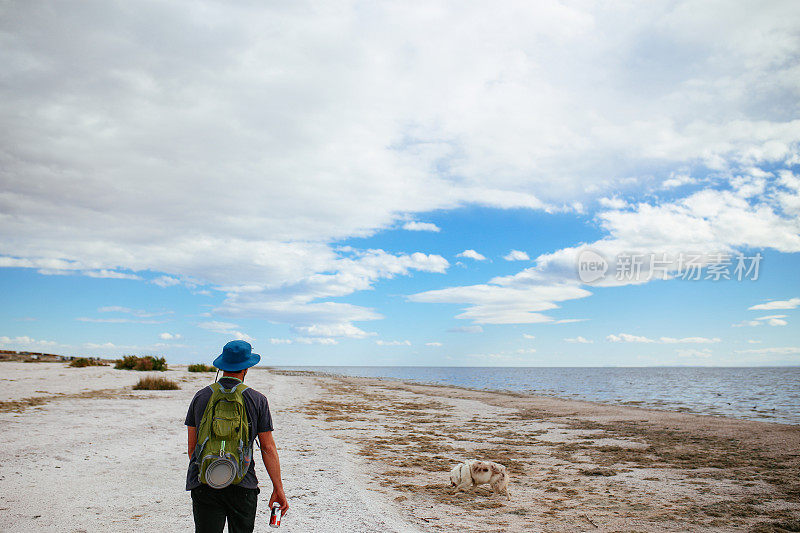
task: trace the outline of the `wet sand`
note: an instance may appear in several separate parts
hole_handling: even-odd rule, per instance
[[[286,490],[292,508],[281,527],[286,531],[414,532],[585,531],[800,531],[800,427],[600,404],[538,396],[417,385],[382,379],[337,377],[254,368],[245,382],[266,394],[272,407]],[[191,531],[190,498],[183,490],[186,463],[184,417],[191,396],[214,375],[192,374],[180,368],[164,374],[182,384],[180,391],[131,391],[142,373],[101,368],[72,369],[57,363],[2,363],[0,371],[0,531]],[[451,495],[448,472],[452,464],[468,458],[488,458],[509,466],[512,502],[494,496],[483,486],[474,493]],[[262,492],[256,530],[266,531],[269,479],[260,463],[257,467]]]

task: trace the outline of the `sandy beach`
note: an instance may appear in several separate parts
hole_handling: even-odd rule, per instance
[[[419,385],[379,379],[338,377],[256,368],[247,375],[247,383],[267,395],[272,409],[287,495],[292,507],[281,527],[286,531],[357,532],[640,531],[800,531],[800,427],[516,394]],[[192,529],[190,497],[183,489],[187,459],[183,415],[194,392],[213,379],[213,374],[192,374],[179,367],[165,374],[183,387],[176,391],[131,391],[142,373],[102,367],[69,368],[59,363],[3,363],[0,369],[0,531],[186,531]],[[486,486],[471,494],[450,494],[448,472],[453,463],[469,458],[488,458],[509,466],[511,502],[492,496]],[[257,467],[262,493],[256,530],[267,531],[267,500],[272,487],[261,463]]]

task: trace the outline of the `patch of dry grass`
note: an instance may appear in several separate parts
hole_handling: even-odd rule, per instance
[[[180,386],[175,381],[162,377],[149,376],[140,379],[133,387],[133,390],[179,390]]]
[[[618,473],[613,469],[601,468],[590,468],[588,469],[579,469],[580,473],[586,476],[605,476],[607,477],[614,476]]]
[[[207,365],[200,363],[191,364],[187,367],[188,372],[203,373],[210,372],[214,372],[217,370],[215,367]]]
[[[77,358],[70,362],[69,367],[78,368],[88,367],[95,366],[108,366],[108,364],[103,362],[87,358],[81,357]]]
[[[0,412],[20,412],[29,407],[41,405],[49,401],[51,398],[39,396],[41,397],[30,397],[19,400],[7,401],[0,401]]]
[[[140,400],[147,397],[135,395],[129,392],[129,389],[98,389],[100,390],[85,391],[68,394],[62,393],[24,398],[20,400],[6,401],[0,401],[0,412],[22,412],[27,408],[40,406],[55,401],[63,400],[102,399],[118,398],[123,399],[133,399]]]

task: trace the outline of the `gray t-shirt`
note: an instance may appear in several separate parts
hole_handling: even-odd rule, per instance
[[[242,394],[248,419],[250,441],[249,445],[252,449],[252,443],[258,433],[273,431],[273,426],[268,403],[266,396],[248,386]],[[185,421],[186,426],[199,428],[207,404],[213,393],[211,387],[207,386],[196,393],[190,404]],[[190,462],[187,474],[186,490],[191,490],[200,486],[198,465],[192,457]],[[238,486],[246,488],[258,488],[258,482],[255,472],[254,464],[256,459],[254,456],[248,471]],[[226,388],[230,388],[239,382],[235,379],[223,377],[218,381]]]

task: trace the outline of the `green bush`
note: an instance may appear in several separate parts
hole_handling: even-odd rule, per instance
[[[141,379],[133,387],[134,390],[177,390],[181,388],[176,382],[162,377],[149,376]]]
[[[135,367],[139,357],[132,355],[127,356],[123,356],[123,358],[115,361],[115,369],[131,370]]]
[[[134,355],[129,355],[115,361],[115,369],[146,371],[166,371],[168,368],[165,358],[161,357],[146,356],[142,357],[138,357]]]
[[[201,363],[191,364],[187,367],[189,372],[214,372],[217,370],[215,367],[206,365]]]
[[[75,367],[80,368],[92,366],[107,366],[107,364],[102,362],[82,357],[77,358],[70,362],[69,367]]]

